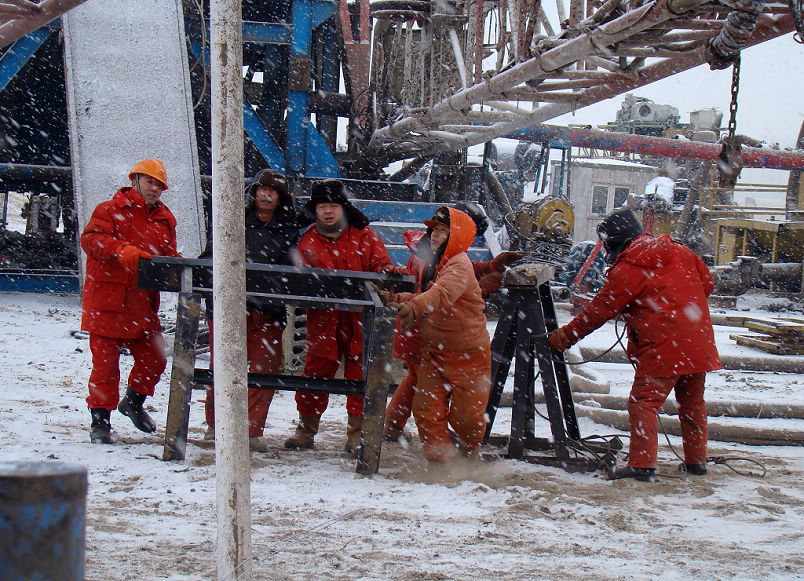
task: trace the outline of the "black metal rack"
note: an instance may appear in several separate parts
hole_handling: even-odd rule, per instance
[[[332,394],[364,395],[364,411],[357,473],[375,474],[379,466],[385,410],[390,376],[396,310],[383,305],[370,283],[381,285],[393,284],[399,290],[412,290],[413,277],[386,274],[306,268],[280,265],[247,264],[246,269],[247,295],[260,297],[275,304],[325,308],[363,312],[364,371],[362,381],[300,377],[285,375],[248,374],[248,386],[269,389],[317,391]],[[213,374],[209,369],[195,369],[195,346],[198,332],[201,297],[212,294],[212,260],[165,257],[155,257],[150,260],[139,260],[138,283],[140,289],[179,292],[170,392],[163,460],[182,460],[185,456],[189,420],[190,398],[193,384],[211,384]]]
[[[547,335],[557,328],[555,309],[549,283],[553,276],[553,268],[545,264],[529,264],[516,267],[508,271],[503,282],[507,292],[491,345],[492,357],[492,387],[487,409],[488,422],[485,443],[507,449],[506,457],[536,463],[561,467],[569,471],[591,471],[614,465],[616,452],[623,447],[618,437],[611,437],[592,442],[581,439],[564,354],[552,350],[547,343]],[[492,435],[492,429],[512,360],[515,365],[511,428],[510,436]],[[553,440],[535,437],[535,362],[539,365],[539,375],[542,385]],[[552,451],[553,455],[528,455],[527,451]]]

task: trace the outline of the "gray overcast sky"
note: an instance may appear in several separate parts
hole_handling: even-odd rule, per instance
[[[737,132],[765,141],[769,145],[777,143],[783,148],[790,148],[794,146],[804,115],[804,45],[794,42],[792,33],[745,50],[742,55],[741,78],[738,102]],[[689,122],[689,112],[694,110],[715,107],[724,113],[723,125],[727,125],[732,70],[711,71],[706,64],[693,69],[646,86],[633,92],[637,96],[646,97],[659,104],[673,105],[679,109],[682,122]],[[621,95],[609,100],[551,120],[546,123],[558,125],[581,123],[594,125],[613,121],[624,97]]]

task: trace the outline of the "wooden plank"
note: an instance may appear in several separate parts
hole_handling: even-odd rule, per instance
[[[776,336],[793,336],[800,335],[804,329],[804,325],[798,325],[793,323],[779,322],[770,322],[772,323],[748,320],[743,324],[746,328],[763,333]]]
[[[759,335],[754,336],[748,335],[730,335],[729,338],[735,341],[740,345],[753,347],[769,353],[780,354],[795,354],[797,355],[804,354],[804,345],[785,345],[772,341],[770,337]]]
[[[717,313],[711,313],[711,320],[714,325],[726,326],[741,327],[743,326],[748,316],[744,315],[729,314]]]

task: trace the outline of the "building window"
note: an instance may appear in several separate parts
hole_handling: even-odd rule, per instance
[[[593,185],[591,208],[591,214],[605,215],[621,207],[626,201],[630,192],[629,187],[604,185]]]
[[[626,201],[630,192],[627,187],[614,187],[614,195],[612,211],[613,210],[620,208]]]
[[[593,186],[592,205],[591,211],[595,214],[603,214],[607,213],[608,197],[608,186],[595,185]]]

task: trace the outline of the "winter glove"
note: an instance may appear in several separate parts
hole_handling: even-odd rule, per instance
[[[384,305],[388,305],[394,302],[394,287],[392,286],[390,290],[384,290],[373,283],[370,284],[378,294],[380,299]]]
[[[394,266],[387,266],[380,271],[380,273],[391,274],[403,276],[410,274],[407,268]]]
[[[502,273],[500,272],[492,272],[480,278],[478,282],[480,287],[482,296],[484,300],[488,298],[491,295],[499,291],[501,285]]]
[[[414,326],[416,319],[416,315],[412,306],[406,303],[401,304],[397,303],[390,303],[386,306],[392,306],[398,308],[398,316],[400,323],[400,329],[403,333],[409,330]]]
[[[132,244],[124,243],[115,251],[115,257],[124,267],[128,272],[135,272],[140,258],[149,259],[153,258],[151,254],[141,250]]]
[[[496,256],[491,262],[491,267],[498,272],[503,272],[506,267],[523,258],[524,254],[516,251],[505,251]]]
[[[561,327],[550,333],[547,339],[548,345],[553,349],[557,351],[563,351],[570,348],[574,344],[566,332],[563,327]]]

